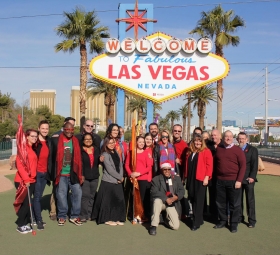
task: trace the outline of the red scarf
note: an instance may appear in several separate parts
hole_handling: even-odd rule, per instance
[[[72,158],[71,170],[73,170],[76,174],[79,180],[79,183],[82,184],[82,164],[80,147],[78,139],[74,136],[71,138],[73,147]],[[60,176],[63,164],[64,152],[64,135],[65,134],[61,133],[58,139],[57,152],[56,160],[57,168],[57,170],[55,183],[56,185],[59,183],[61,174]]]

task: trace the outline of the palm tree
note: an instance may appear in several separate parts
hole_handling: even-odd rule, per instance
[[[171,110],[167,113],[166,118],[171,121],[171,128],[173,128],[174,124],[174,122],[175,120],[179,120],[180,118],[180,116],[178,112],[173,110]]]
[[[183,105],[178,111],[178,115],[179,113],[182,117],[183,121],[183,131],[182,136],[185,141],[186,137],[186,125],[187,127],[186,123],[188,115],[189,110],[188,108],[188,104]],[[190,114],[192,119],[192,117],[193,117],[191,112]]]
[[[132,112],[137,111],[138,115],[138,121],[140,121],[142,122],[144,117],[146,113],[147,105],[146,107],[147,100],[144,98],[139,96],[133,95],[131,95],[129,101],[128,100],[127,110],[128,110]]]
[[[236,15],[234,17],[234,10],[224,11],[220,5],[208,12],[201,12],[201,18],[198,22],[197,27],[190,31],[190,34],[197,34],[203,37],[207,36],[214,40],[215,44],[215,50],[216,54],[222,57],[224,56],[223,47],[229,45],[236,46],[239,44],[240,40],[238,36],[233,36],[229,33],[234,33],[238,27],[246,26],[244,20],[240,17]],[[218,97],[217,108],[217,129],[222,133],[222,111],[223,89],[223,79],[217,81],[217,93]]]
[[[161,130],[165,129],[170,130],[170,126],[169,119],[165,117],[165,118],[160,117],[159,120],[158,125],[160,130]]]
[[[215,90],[215,88],[214,88],[210,85],[211,86],[206,86],[196,90],[192,92],[194,104],[194,110],[197,106],[197,113],[199,117],[199,128],[200,126],[203,130],[204,128],[204,117],[206,113],[206,105],[210,104],[210,101],[212,101],[216,102],[216,98],[217,98]]]
[[[101,94],[104,94],[104,104],[106,107],[106,123],[107,127],[109,124],[109,120],[114,123],[114,114],[115,116],[114,109],[114,105],[116,100],[117,88],[114,86],[101,81],[94,78],[91,78],[89,82],[88,90],[87,95],[88,93],[88,97],[94,97]]]
[[[157,112],[162,110],[162,108],[161,104],[157,103],[154,103],[153,114],[154,119],[158,113],[158,115],[160,114]]]
[[[100,22],[96,15],[94,11],[86,12],[77,6],[73,13],[64,12],[65,21],[56,28],[57,35],[62,37],[65,39],[63,41],[55,45],[55,51],[57,52],[61,51],[73,53],[78,47],[80,51],[80,119],[81,117],[80,127],[82,128],[85,120],[86,102],[87,73],[87,43],[89,43],[90,53],[96,52],[97,53],[101,53],[105,46],[104,41],[103,43],[102,38],[109,38],[108,27],[104,26],[99,26]]]

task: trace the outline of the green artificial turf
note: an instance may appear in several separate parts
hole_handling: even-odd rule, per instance
[[[237,233],[233,234],[226,228],[217,230],[213,229],[214,224],[207,222],[197,231],[192,232],[187,225],[182,222],[178,231],[173,231],[162,225],[159,226],[157,236],[150,236],[145,226],[139,225],[133,225],[128,222],[123,226],[117,226],[97,225],[93,222],[88,222],[82,226],[78,227],[68,222],[65,226],[61,227],[54,221],[49,220],[48,215],[48,205],[50,196],[51,188],[47,187],[44,194],[43,201],[43,210],[42,215],[47,224],[44,231],[36,231],[37,235],[33,236],[30,234],[22,235],[17,232],[15,223],[16,217],[12,204],[15,196],[15,189],[7,192],[0,193],[0,223],[0,254],[16,255],[33,254],[59,254],[63,255],[80,254],[137,254],[172,254],[176,255],[183,254],[238,254],[242,255],[249,254],[280,254],[280,225],[278,217],[280,210],[279,185],[280,177],[276,176],[268,176],[263,175],[258,176],[259,182],[255,185],[256,199],[257,221],[256,228],[250,230],[245,224],[240,224]],[[12,180],[14,176],[6,176]]]

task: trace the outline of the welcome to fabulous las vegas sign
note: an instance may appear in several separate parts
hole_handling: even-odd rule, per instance
[[[225,59],[210,52],[214,43],[208,38],[202,38],[197,41],[191,37],[184,40],[180,40],[160,32],[156,33],[136,41],[130,38],[125,38],[121,43],[118,39],[110,38],[106,43],[106,48],[107,52],[92,59],[89,66],[89,71],[93,77],[107,83],[111,84],[131,93],[141,96],[156,103],[160,103],[212,83],[227,76],[229,69],[228,63]]]

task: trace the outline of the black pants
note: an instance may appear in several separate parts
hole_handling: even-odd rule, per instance
[[[140,193],[140,194],[142,201],[144,209],[144,213],[146,217],[146,218],[150,218],[150,192],[151,182],[149,182],[145,180],[138,180],[139,187]]]
[[[82,185],[82,190],[81,207],[80,218],[84,220],[84,219],[88,220],[87,219],[91,218],[93,208],[94,200],[98,184],[98,179],[93,179],[95,180],[85,180],[83,184]]]
[[[18,217],[15,223],[20,227],[24,226],[31,222],[30,208],[29,207],[28,192],[17,214]],[[30,196],[32,196],[35,187],[35,183],[31,183],[29,187]],[[19,182],[15,182],[15,185],[16,189],[18,188],[20,183]]]
[[[218,219],[218,213],[216,201],[216,185],[217,181],[216,177],[210,180],[211,184],[210,183],[208,187],[209,201],[209,211],[210,213],[213,218]]]
[[[189,196],[188,198],[190,201],[192,205],[193,215],[193,226],[200,227],[203,223],[203,213],[204,205],[206,190],[206,186],[203,186],[203,182],[201,181],[195,180],[195,185],[194,196],[192,197]]]
[[[228,220],[227,206],[227,202],[229,203],[230,219],[231,226],[234,227],[238,225],[240,212],[241,208],[241,196],[242,190],[241,188],[237,189],[235,189],[235,180],[223,180],[217,179],[216,192],[216,201],[218,210],[219,218],[221,224],[225,224]]]
[[[246,203],[246,207],[248,218],[249,225],[250,224],[255,225],[256,221],[255,204],[255,199],[254,190],[255,182],[249,184],[242,184],[241,206],[240,215],[239,221],[245,220],[244,219],[244,214],[243,216],[244,207],[243,196],[245,190]]]

